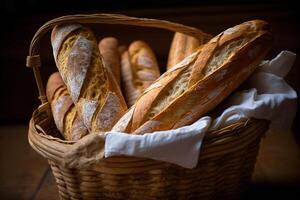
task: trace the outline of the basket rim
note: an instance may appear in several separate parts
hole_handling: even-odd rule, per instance
[[[264,121],[268,121],[266,120],[261,119],[247,118],[249,119],[239,121],[221,128],[217,130],[209,131],[208,131],[204,137],[203,141],[208,142],[227,137],[231,136],[230,132],[235,129],[242,128],[258,120]],[[46,102],[35,109],[33,113],[29,123],[33,125],[29,127],[32,130],[41,137],[42,137],[51,141],[55,141],[64,144],[71,145],[76,143],[82,139],[82,138],[77,141],[66,140],[56,137],[43,133],[42,134],[43,129],[39,131],[35,125],[35,117],[40,113],[38,112],[42,112],[50,106],[49,102]]]
[[[200,156],[203,159],[216,155],[229,153],[238,149],[242,149],[246,145],[258,138],[264,133],[269,123],[270,122],[266,120],[254,119],[250,119],[245,121],[240,121],[215,131],[211,132],[204,137],[203,144]],[[68,141],[49,135],[44,131],[37,128],[36,118],[41,114],[48,113],[44,116],[46,120],[50,120],[51,114],[49,103],[44,103],[35,110],[29,123],[28,140],[33,149],[45,158],[61,165],[65,166],[64,157],[70,148],[79,141]],[[172,164],[161,161],[145,158],[129,156],[117,156],[106,158],[103,156],[96,164],[106,163],[103,165],[111,165],[111,163],[132,163],[136,162],[140,163],[146,161],[150,163],[144,165],[150,165],[155,168],[158,165]],[[246,129],[252,127],[257,128],[251,131]],[[101,169],[109,170],[107,167]],[[260,133],[258,135],[255,131]]]

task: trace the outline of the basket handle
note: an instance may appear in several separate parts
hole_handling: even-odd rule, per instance
[[[198,29],[180,24],[171,22],[164,20],[131,17],[123,15],[117,14],[92,14],[90,15],[69,15],[56,18],[47,22],[42,26],[38,30],[32,38],[29,50],[29,54],[26,59],[26,66],[33,68],[34,75],[38,89],[39,93],[39,98],[42,104],[46,103],[47,99],[45,95],[45,91],[43,86],[39,69],[41,65],[41,59],[39,53],[39,46],[41,38],[50,30],[55,26],[66,23],[94,23],[115,24],[132,25],[136,26],[151,27],[160,28],[176,32],[180,32],[197,38],[201,40],[205,40],[210,38],[210,35]]]

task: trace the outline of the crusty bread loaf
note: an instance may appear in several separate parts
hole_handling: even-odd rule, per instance
[[[120,45],[118,48],[119,54],[122,55],[126,50],[127,52],[128,47],[125,45]]]
[[[55,71],[49,78],[47,83],[46,92],[48,100],[50,104],[53,116],[54,121],[58,129],[65,139],[74,141],[78,140],[84,136],[88,134],[88,131],[79,117],[76,109],[64,83],[59,73]]]
[[[104,38],[99,42],[98,47],[103,58],[104,64],[107,69],[111,71],[119,86],[120,86],[120,75],[121,77],[120,70],[120,58],[119,47],[119,43],[117,39],[113,37],[108,37]]]
[[[167,67],[167,71],[185,58],[193,53],[205,42],[207,42],[208,41],[201,40],[201,41],[198,39],[188,35],[182,33],[176,32],[174,35],[171,45],[168,57]]]
[[[90,132],[99,131],[109,131],[115,123],[126,111],[127,107],[120,90],[111,73],[105,69],[98,47],[95,37],[91,31],[79,24],[68,24],[66,25],[57,26],[52,30],[51,40],[53,48],[54,57],[58,68],[63,80],[66,85],[78,112],[79,117],[82,118],[83,122]]]
[[[129,106],[133,105],[138,97],[142,94],[144,90],[152,84],[160,75],[160,73],[156,58],[153,52],[149,46],[145,42],[141,41],[135,41],[130,44],[129,49],[122,54],[121,63],[121,67],[123,90],[126,101]]]
[[[198,119],[210,111],[238,87],[242,82],[246,80],[255,69],[267,53],[272,43],[272,38],[266,22],[259,20],[253,20],[241,24],[228,29],[215,37],[193,54],[171,69],[164,74],[145,91],[132,108],[131,115],[127,114],[127,118],[123,117],[113,129],[118,130],[120,126],[125,130],[138,134],[147,133],[159,130],[165,130],[180,127],[191,123]]]

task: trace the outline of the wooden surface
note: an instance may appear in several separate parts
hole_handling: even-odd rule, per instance
[[[27,131],[28,127],[23,125],[17,126],[6,126],[0,128],[0,145],[1,149],[0,154],[0,199],[32,199],[43,181],[48,171],[48,164],[45,159],[44,159],[32,150],[27,141]]]
[[[32,150],[27,141],[27,125],[22,125],[18,126],[4,126],[0,127],[0,144],[1,148],[0,155],[0,199],[21,199],[46,200],[50,199],[54,200],[58,199],[58,194],[54,178],[46,160]],[[269,198],[273,196],[282,195],[288,199],[294,194],[299,195],[300,185],[300,149],[295,140],[294,135],[289,132],[273,132],[266,135],[262,142],[255,172],[253,176],[253,184],[245,194],[244,199],[257,199],[262,193]]]

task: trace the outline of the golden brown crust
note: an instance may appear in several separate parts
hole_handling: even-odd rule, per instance
[[[128,51],[125,51],[122,56],[122,77],[123,81],[122,82],[124,86],[124,92],[126,100],[129,106],[133,105],[137,98],[141,95],[143,91],[153,83],[160,75],[159,69],[156,58],[153,52],[149,46],[145,42],[141,41],[134,41],[129,47]]]
[[[98,131],[107,131],[113,127],[104,126],[102,127],[98,119],[106,113],[102,113],[103,107],[108,104],[107,100],[110,93],[112,93],[120,101],[114,101],[119,105],[115,105],[118,115],[110,116],[111,119],[104,118],[107,120],[115,121],[119,119],[119,113],[123,114],[126,110],[126,104],[114,79],[108,73],[104,66],[96,40],[91,30],[81,26],[71,25],[64,25],[55,27],[52,33],[52,44],[57,50],[54,54],[57,66],[62,77],[66,85],[78,112],[79,117],[81,118],[86,126],[91,132]],[[67,28],[70,27],[77,27],[75,28]],[[105,124],[110,124],[106,121]]]
[[[65,87],[65,85],[61,78],[60,74],[58,72],[54,72],[56,73],[51,74],[49,78],[48,79],[46,89],[46,95],[49,103],[50,102],[53,100],[54,96],[54,95],[56,91],[57,90],[62,87]]]
[[[267,23],[258,20],[247,22],[227,30],[215,38],[203,47],[192,69],[187,91],[180,95],[173,101],[168,104],[165,109],[158,113],[151,119],[138,128],[134,133],[139,134],[161,130],[180,127],[191,123],[198,119],[205,114],[210,111],[224,99],[244,81],[246,80],[259,64],[268,51],[271,45],[271,36],[267,29],[266,31]],[[208,57],[207,52],[211,52]],[[201,69],[200,74],[197,69]]]
[[[212,39],[206,46],[205,44],[205,49],[200,54],[198,59],[194,65],[198,67],[193,67],[189,83],[189,87],[196,83],[199,79],[199,77],[203,77],[202,78],[210,73],[209,71],[214,71],[213,66],[217,64],[223,64],[219,61],[226,61],[226,59],[221,59],[225,56],[229,57],[239,51],[240,47],[248,43],[254,37],[262,31],[268,26],[265,22],[258,20],[247,22],[228,29]],[[230,49],[230,51],[227,50]]]
[[[114,76],[119,86],[120,84],[120,75],[121,77],[120,70],[120,58],[119,47],[119,43],[117,39],[113,37],[108,37],[104,38],[99,42],[98,47],[103,58],[104,63],[106,68],[110,69]]]
[[[135,97],[140,95],[138,90],[137,90],[132,82],[133,78],[132,67],[128,51],[126,51],[122,54],[121,59],[121,72],[122,88],[125,99],[128,106],[129,108],[135,100]]]
[[[174,35],[171,45],[168,58],[167,66],[167,70],[171,69],[174,66],[188,56],[195,52],[199,47],[207,42],[208,42],[208,40],[204,40],[204,38],[201,40],[188,35],[182,33],[176,32]]]
[[[48,80],[46,93],[51,107],[54,120],[57,127],[66,140],[77,140],[88,134],[88,130],[84,125],[82,121],[78,116],[77,112],[72,100],[62,79],[59,73],[57,72],[51,75]]]
[[[130,130],[132,131],[137,129],[139,127],[144,123],[149,120],[153,117],[159,112],[163,110],[171,101],[186,90],[186,80],[188,77],[188,67],[192,65],[195,61],[200,51],[198,51],[186,58],[185,62],[181,62],[175,67],[171,69],[161,76],[139,99],[136,103],[135,110],[133,114],[132,125]]]
[[[171,44],[169,53],[168,57],[167,66],[167,70],[168,70],[173,66],[185,58],[184,53],[185,55],[185,50],[187,37],[186,35],[178,32],[176,32],[173,37],[172,43]]]
[[[272,38],[265,22],[258,20],[253,20],[231,28],[220,34],[201,47],[198,51],[183,61],[187,64],[180,64],[168,71],[153,84],[139,99],[135,105],[135,109],[132,115],[132,122],[130,132],[137,134],[141,134],[158,130],[165,130],[182,126],[192,123],[211,110],[241,84],[250,75],[265,56],[271,45]]]

